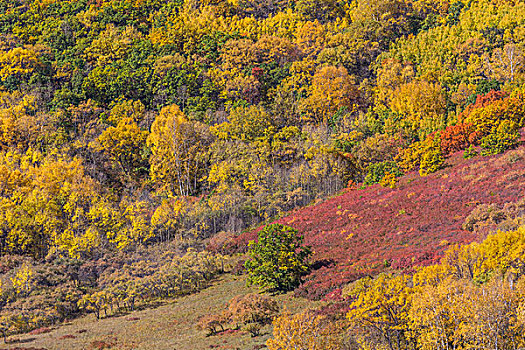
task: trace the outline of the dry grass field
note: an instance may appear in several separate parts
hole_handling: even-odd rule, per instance
[[[109,349],[176,350],[225,349],[259,349],[271,335],[271,325],[264,326],[259,337],[253,337],[247,332],[239,330],[229,330],[214,336],[207,337],[205,332],[196,330],[195,325],[201,316],[208,314],[221,312],[233,296],[258,291],[253,287],[246,287],[245,276],[224,275],[210,287],[198,293],[167,302],[154,308],[145,309],[124,315],[96,320],[93,314],[69,322],[42,334],[29,334],[10,337],[10,343],[0,345],[0,349],[34,350],[36,349],[59,350],[71,349],[88,350]],[[282,306],[293,312],[321,305],[302,299],[294,298],[289,295],[275,296]]]

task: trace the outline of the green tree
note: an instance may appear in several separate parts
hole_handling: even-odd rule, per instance
[[[303,237],[293,228],[279,224],[266,225],[263,230],[259,232],[258,241],[250,241],[249,246],[249,253],[250,259],[244,264],[249,274],[248,283],[258,285],[262,288],[270,291],[279,292],[291,290],[298,286],[301,281],[301,277],[309,268],[307,261],[312,253],[310,247],[303,245]]]

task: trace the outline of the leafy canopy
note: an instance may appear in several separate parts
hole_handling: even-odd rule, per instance
[[[293,228],[279,224],[266,225],[263,230],[259,232],[258,241],[250,241],[249,246],[249,252],[250,259],[245,263],[249,276],[248,283],[258,285],[262,288],[271,291],[282,292],[294,289],[300,284],[300,278],[308,269],[307,259],[312,255],[310,247],[303,245],[303,237]]]

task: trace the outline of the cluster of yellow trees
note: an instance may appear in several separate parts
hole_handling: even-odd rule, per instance
[[[294,315],[284,314],[274,320],[273,338],[267,342],[269,349],[312,349],[316,348],[331,349],[344,349],[348,347],[363,349],[441,349],[520,349],[525,343],[525,228],[521,227],[515,231],[501,232],[488,236],[483,242],[451,247],[439,264],[420,268],[411,275],[382,274],[374,278],[370,277],[361,279],[347,286],[343,292],[351,301],[345,320],[334,323],[322,315],[309,311]]]
[[[27,254],[39,258],[45,257],[48,252],[64,251],[71,256],[76,257],[89,252],[94,248],[111,245],[120,248],[124,248],[133,242],[145,241],[151,235],[149,226],[143,213],[146,206],[142,202],[129,203],[127,207],[120,208],[101,195],[98,189],[99,185],[86,176],[84,168],[79,159],[67,159],[60,155],[44,157],[41,152],[30,149],[23,154],[15,151],[6,152],[0,156],[0,165],[3,188],[0,200],[2,211],[0,212],[1,254]]]
[[[525,341],[525,320],[523,312],[525,308],[524,264],[525,260],[525,231],[523,227],[515,231],[502,232],[492,235],[482,242],[449,249],[440,264],[421,268],[412,276],[381,275],[374,279],[361,280],[347,291],[355,299],[351,305],[347,317],[359,343],[364,348],[382,347],[392,349],[412,348],[429,349],[455,349],[462,348],[485,349],[514,349],[522,347]]]
[[[94,3],[87,0],[14,1],[0,0],[0,164],[4,169],[0,183],[2,253],[21,253],[41,257],[58,250],[73,256],[90,255],[94,248],[126,249],[145,242],[169,240],[180,234],[208,237],[222,231],[236,231],[342,189],[350,181],[361,182],[365,177],[392,187],[401,171],[420,167],[424,176],[440,167],[446,157],[434,132],[463,123],[477,124],[477,118],[461,119],[462,111],[480,95],[500,89],[518,96],[524,81],[524,36],[525,8],[520,1],[356,0],[349,2],[334,0],[269,0],[264,2],[217,0],[205,1],[105,0]],[[514,147],[516,130],[524,121],[506,117],[509,121],[484,133],[488,154]],[[501,120],[488,112],[489,122]],[[482,141],[471,139],[475,147]]]

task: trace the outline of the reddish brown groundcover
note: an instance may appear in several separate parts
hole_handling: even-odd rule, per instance
[[[386,188],[376,185],[360,190],[352,190],[318,204],[300,209],[277,221],[295,228],[305,236],[305,243],[312,246],[317,264],[302,286],[296,290],[296,294],[314,299],[328,296],[337,299],[339,288],[356,278],[390,269],[410,271],[414,266],[431,264],[439,260],[447,246],[458,243],[462,244],[481,239],[478,235],[462,229],[463,221],[478,204],[515,202],[523,196],[525,187],[525,148],[521,147],[502,155],[464,160],[461,151],[447,160],[448,167],[426,177],[420,177],[416,172],[405,175],[395,189]],[[236,241],[237,247],[245,247],[248,241],[256,239],[258,230],[241,234]]]
[[[29,347],[31,348],[15,347],[17,348],[5,349],[0,349],[1,350],[48,350],[45,348],[39,348]]]

